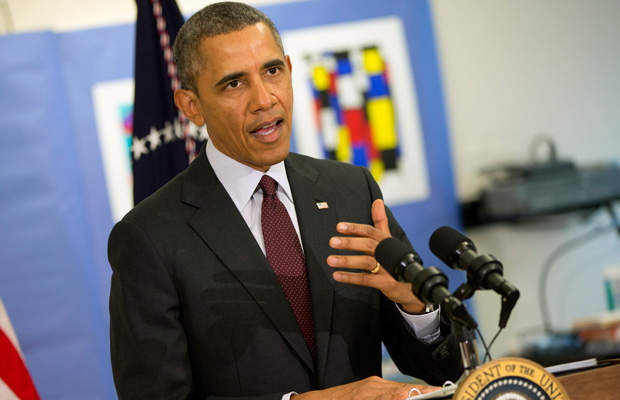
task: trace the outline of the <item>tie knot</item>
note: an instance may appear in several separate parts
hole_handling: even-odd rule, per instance
[[[259,183],[259,185],[261,188],[265,196],[272,196],[276,195],[278,184],[274,179],[266,175],[264,175],[261,179]]]

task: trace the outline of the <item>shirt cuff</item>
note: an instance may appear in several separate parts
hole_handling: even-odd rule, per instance
[[[403,311],[400,307],[396,306],[399,311],[407,323],[412,329],[417,338],[426,343],[430,343],[438,339],[441,335],[440,326],[440,308],[428,313],[416,315],[409,314]]]
[[[297,395],[299,393],[297,393],[293,391],[293,392],[288,393],[284,395],[283,394],[282,400],[290,400],[290,399],[293,395]]]

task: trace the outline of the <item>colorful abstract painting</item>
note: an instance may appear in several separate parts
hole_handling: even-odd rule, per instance
[[[367,167],[381,186],[387,202],[392,205],[424,200],[429,196],[425,158],[417,104],[407,48],[400,18],[393,17],[286,32],[283,36],[286,51],[292,60],[295,97],[295,109],[294,128],[297,151],[311,156],[331,159]]]

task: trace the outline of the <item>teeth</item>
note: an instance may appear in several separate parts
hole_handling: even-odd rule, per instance
[[[265,129],[270,127],[274,127],[272,126],[276,125],[277,121],[276,121],[271,124],[263,127],[260,129]]]
[[[254,134],[262,136],[268,135],[274,132],[275,129],[274,128],[277,123],[277,121],[276,121],[271,124],[260,128],[254,131]],[[267,129],[269,130],[265,131],[263,130]],[[263,131],[264,132],[259,132],[259,131]]]

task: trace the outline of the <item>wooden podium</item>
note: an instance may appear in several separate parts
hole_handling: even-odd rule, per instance
[[[554,375],[551,370],[547,370],[540,365],[527,359],[507,357],[495,360],[484,364],[470,373],[464,380],[460,382],[453,395],[442,395],[441,391],[431,394],[421,395],[420,399],[424,398],[462,400],[474,400],[509,397],[505,398],[544,398],[556,400],[620,400],[620,359],[614,359],[605,361],[587,360],[581,362],[557,366],[556,370],[564,370]],[[408,400],[417,400],[416,395]]]
[[[589,400],[593,399],[602,400],[607,400],[620,399],[620,389],[618,385],[620,382],[620,362],[615,364],[605,365],[564,375],[558,376],[556,378],[564,388],[569,396],[570,400]]]

